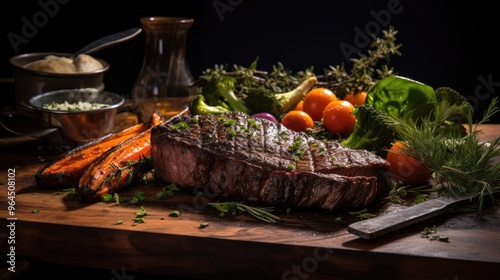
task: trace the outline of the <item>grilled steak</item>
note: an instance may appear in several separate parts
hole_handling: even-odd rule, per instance
[[[174,183],[185,188],[198,188],[215,195],[227,195],[235,199],[280,206],[317,207],[332,210],[342,207],[353,207],[370,204],[379,195],[387,193],[389,189],[389,164],[383,159],[365,150],[351,150],[336,142],[318,140],[304,133],[299,133],[264,119],[254,119],[243,113],[235,112],[222,115],[179,116],[172,119],[170,123],[153,127],[151,135],[151,151],[155,172],[155,178],[160,181]]]

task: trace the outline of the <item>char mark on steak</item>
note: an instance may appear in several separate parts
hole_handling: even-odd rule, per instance
[[[220,115],[180,116],[173,118],[170,123],[157,126],[152,129],[151,140],[151,150],[155,172],[155,178],[161,181],[175,183],[184,188],[207,188],[212,194],[225,194],[231,197],[251,202],[302,207],[319,207],[330,211],[341,207],[353,207],[370,204],[377,196],[389,192],[389,164],[383,159],[374,154],[364,150],[351,150],[334,141],[320,141],[306,134],[292,131],[279,124],[262,119],[254,119],[244,113],[234,112]]]

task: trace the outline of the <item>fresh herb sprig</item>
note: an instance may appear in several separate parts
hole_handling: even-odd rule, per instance
[[[243,212],[245,212],[258,219],[267,222],[272,223],[276,223],[281,220],[280,217],[270,213],[274,211],[274,207],[256,207],[247,205],[241,202],[225,202],[221,203],[209,203],[207,204],[215,208],[220,212],[219,216],[222,217],[226,216],[227,213],[233,216],[237,215]]]
[[[392,56],[401,56],[400,49],[403,45],[396,43],[397,30],[392,26],[388,26],[388,30],[382,30],[382,36],[378,38],[374,36],[367,54],[359,53],[359,58],[353,58],[349,60],[352,62],[350,70],[347,69],[344,64],[327,68],[323,76],[318,76],[318,79],[324,81],[327,87],[333,91],[339,98],[343,98],[347,94],[352,91],[354,92],[367,91],[381,79],[388,76],[397,74],[393,68],[389,66]]]
[[[388,116],[390,122],[398,126],[399,137],[405,142],[403,152],[408,155],[417,159],[433,171],[434,186],[437,191],[448,196],[464,196],[469,195],[477,210],[477,215],[480,215],[485,203],[485,197],[489,197],[494,202],[494,193],[500,191],[500,163],[494,163],[493,159],[500,155],[500,137],[488,143],[481,142],[479,136],[481,132],[478,126],[489,121],[492,116],[500,111],[498,104],[498,97],[494,97],[484,114],[483,118],[476,123],[472,123],[473,116],[469,116],[467,126],[467,136],[458,138],[449,138],[441,135],[439,129],[442,122],[450,116],[447,111],[440,110],[439,105],[429,116],[417,121],[411,119],[408,115],[402,116]]]
[[[102,187],[109,183],[113,188],[119,183],[122,176],[123,172],[126,172],[126,179],[125,186],[128,186],[135,179],[142,179],[143,181],[147,181],[145,177],[149,173],[154,171],[152,163],[152,156],[147,157],[142,157],[138,160],[131,160],[126,162],[124,166],[120,167],[118,164],[113,164],[114,169],[111,173],[107,175],[106,179],[101,183]]]
[[[356,92],[367,91],[379,80],[390,75],[398,74],[393,68],[389,66],[392,56],[401,56],[400,49],[402,45],[396,43],[397,30],[390,25],[387,30],[383,30],[380,37],[373,36],[369,49],[363,54],[360,49],[357,58],[351,58],[347,66],[343,64],[337,65],[331,65],[324,69],[315,70],[314,66],[295,72],[290,69],[280,62],[273,65],[271,71],[264,71],[261,69],[257,69],[258,65],[259,57],[252,61],[249,66],[221,64],[214,65],[214,67],[205,69],[195,83],[196,86],[221,76],[231,76],[236,78],[237,96],[243,96],[248,93],[250,89],[261,88],[275,92],[285,92],[293,90],[303,81],[313,76],[318,77],[318,84],[332,90],[339,98],[343,98],[346,94],[352,91]]]

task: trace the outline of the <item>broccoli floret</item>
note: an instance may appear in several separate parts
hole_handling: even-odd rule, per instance
[[[440,125],[440,134],[450,137],[462,137],[466,135],[466,129],[462,124],[468,122],[472,117],[474,111],[473,107],[465,97],[456,91],[448,87],[440,87],[435,90],[437,102],[440,112],[447,117]]]
[[[221,106],[212,106],[207,104],[203,95],[201,94],[197,94],[194,98],[189,105],[189,110],[191,115],[200,115],[215,114],[219,114],[229,112],[231,111]]]
[[[455,122],[467,122],[474,111],[473,107],[467,99],[462,95],[456,91],[448,87],[440,87],[435,90],[437,101],[439,106],[444,110],[451,116],[448,120]]]
[[[356,117],[356,121],[353,132],[345,139],[341,141],[341,144],[346,147],[353,149],[365,149],[371,151],[380,156],[386,157],[387,151],[395,140],[396,134],[394,127],[391,126],[386,116],[384,116],[386,113],[376,109],[368,104],[362,104],[355,107],[353,113]]]
[[[221,76],[216,78],[209,80],[202,86],[201,90],[201,94],[204,95],[206,104],[213,106],[220,106],[225,108],[231,111],[235,111],[242,112],[249,114],[251,113],[250,109],[245,105],[244,101],[237,97],[235,93],[236,88],[235,84],[237,79],[231,76]]]
[[[271,90],[267,90],[261,87],[253,89],[249,89],[247,93],[247,97],[244,99],[247,106],[254,112],[265,112],[271,114],[277,118],[279,118],[285,113],[291,109],[300,102],[311,89],[316,85],[318,81],[316,77],[309,77],[302,82],[301,84],[291,91],[283,93],[276,93]]]

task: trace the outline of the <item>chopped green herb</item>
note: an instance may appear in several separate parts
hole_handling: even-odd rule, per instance
[[[280,131],[278,134],[278,136],[279,136],[284,139],[287,140],[288,138],[288,132],[284,131]]]
[[[200,230],[201,228],[205,228],[208,227],[209,224],[206,222],[201,222],[199,226]]]
[[[134,223],[131,225],[135,226],[140,223],[145,223],[145,221],[144,217],[148,215],[148,214],[144,207],[142,205],[140,211],[136,212],[136,217],[134,219]]]
[[[236,124],[236,120],[232,119],[227,119],[229,120],[225,120],[223,124],[225,127],[228,127]]]
[[[171,217],[178,217],[180,216],[180,212],[176,210],[175,210],[169,213],[170,218]]]
[[[363,220],[373,218],[377,216],[376,214],[369,213],[368,209],[366,208],[364,209],[359,211],[349,212],[350,215],[355,215],[359,218],[357,219]]]
[[[180,122],[174,125],[171,125],[172,128],[177,129],[185,129],[189,127],[189,125],[185,122]]]
[[[431,240],[435,240],[444,242],[448,242],[449,240],[449,238],[445,236],[441,236],[437,234],[437,230],[436,226],[432,226],[434,227],[425,227],[423,231],[421,233],[421,237],[423,238],[427,238]]]
[[[293,152],[297,150],[301,147],[304,142],[304,139],[300,137],[299,137],[288,147],[288,151],[289,151]]]
[[[134,224],[145,223],[145,219],[142,217],[136,217],[134,220]]]
[[[137,191],[133,193],[132,200],[129,202],[134,204],[136,203],[143,202],[147,200],[146,194],[143,192]]]
[[[148,215],[147,212],[143,206],[142,205],[140,211],[136,212],[136,215],[140,217],[143,217]]]
[[[162,188],[162,189],[163,190],[156,194],[156,198],[159,200],[164,200],[168,197],[170,197],[174,195],[175,193],[176,192],[180,190],[177,186],[177,185],[172,183],[172,184],[167,185],[167,186]]]
[[[61,103],[53,102],[47,103],[42,106],[45,109],[61,111],[82,111],[91,110],[109,107],[111,105],[110,104],[91,102],[79,101],[74,103],[70,103],[67,101],[65,101]]]
[[[250,127],[256,128],[259,129],[261,128],[261,124],[256,122],[256,120],[252,118],[249,118],[247,122],[248,122]]]
[[[119,225],[123,224],[123,220],[117,220],[115,224]]]
[[[305,151],[303,150],[297,150],[295,153],[296,156],[300,158],[305,154]]]
[[[104,194],[101,198],[102,201],[105,202],[109,202],[114,201],[114,196],[111,194]]]
[[[36,214],[40,212],[41,211],[37,208],[34,208],[32,211],[32,213]]]
[[[116,204],[120,204],[120,202],[124,202],[120,199],[120,197],[118,193],[113,193],[115,194],[105,194],[101,197],[101,201],[106,202],[115,202]]]

